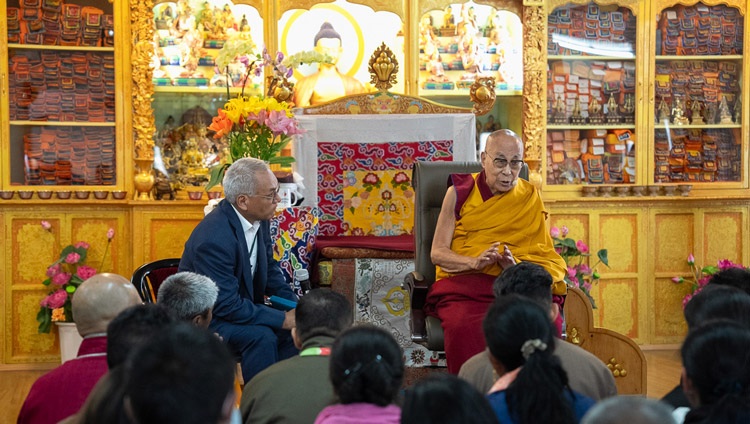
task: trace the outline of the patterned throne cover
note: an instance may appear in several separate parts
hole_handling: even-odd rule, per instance
[[[297,160],[297,171],[306,181],[304,193],[305,205],[316,205],[321,212],[319,234],[323,236],[356,235],[385,236],[411,234],[413,225],[413,192],[411,188],[411,169],[415,161],[476,161],[475,128],[475,116],[470,113],[408,115],[402,114],[368,115],[298,115],[300,125],[308,131],[295,141],[295,156]]]

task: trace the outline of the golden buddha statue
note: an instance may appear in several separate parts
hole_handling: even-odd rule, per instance
[[[295,84],[294,97],[294,105],[302,107],[323,103],[343,96],[366,92],[361,82],[339,71],[336,66],[342,52],[342,43],[340,35],[329,22],[324,22],[314,39],[315,51],[333,58],[333,63],[319,63],[317,72],[302,78]]]

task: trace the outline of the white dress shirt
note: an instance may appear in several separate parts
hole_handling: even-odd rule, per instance
[[[233,205],[233,208],[241,223],[244,235],[247,243],[251,270],[254,276],[257,261],[257,237],[260,226],[260,221],[250,222],[241,215]]]

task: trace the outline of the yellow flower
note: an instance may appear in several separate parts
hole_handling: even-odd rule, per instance
[[[58,308],[53,310],[52,309],[52,314],[51,321],[55,322],[59,321],[63,322],[66,321],[65,312],[64,313],[64,308]]]

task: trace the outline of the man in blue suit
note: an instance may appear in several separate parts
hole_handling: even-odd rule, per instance
[[[295,326],[295,310],[283,312],[264,305],[264,296],[274,295],[297,302],[297,298],[285,280],[278,263],[273,256],[269,222],[273,215],[279,200],[277,179],[264,162],[253,158],[244,158],[235,162],[227,169],[223,181],[225,199],[198,224],[187,241],[178,271],[190,271],[207,276],[217,283],[219,291],[209,328],[219,334],[233,351],[241,355],[241,363],[244,381],[248,381],[259,372],[278,361],[297,354],[289,330]]]

